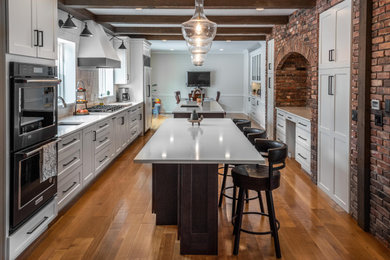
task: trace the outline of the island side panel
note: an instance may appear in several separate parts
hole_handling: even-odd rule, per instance
[[[179,164],[153,164],[152,171],[152,212],[156,214],[156,225],[177,225],[178,196],[178,184]]]
[[[218,207],[217,203],[218,195],[218,177],[217,173],[218,169],[218,164],[184,164],[179,167],[181,171],[179,181],[180,202],[179,209],[180,223],[179,227],[180,243],[180,254],[193,254],[214,255],[218,255]]]

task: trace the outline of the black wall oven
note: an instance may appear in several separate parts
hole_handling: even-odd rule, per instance
[[[19,63],[10,63],[10,81],[11,107],[10,111],[11,133],[11,169],[10,188],[11,192],[10,213],[10,233],[12,233],[39,210],[43,206],[54,198],[57,192],[57,177],[55,176],[46,179],[42,179],[44,145],[51,143],[57,143],[57,89],[60,81],[56,78],[56,67]]]

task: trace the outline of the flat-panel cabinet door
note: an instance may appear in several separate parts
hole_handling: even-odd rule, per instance
[[[14,54],[36,57],[37,53],[37,37],[38,32],[33,30],[35,30],[36,22],[36,0],[8,0],[8,24],[9,46],[8,52]]]
[[[96,133],[94,127],[96,126],[92,126],[83,130],[83,185],[85,185],[89,183],[94,177],[95,168],[94,163],[95,165],[95,143]]]
[[[57,59],[57,29],[58,31],[57,22],[57,15],[58,11],[57,6],[57,0],[37,0],[37,27],[39,40],[38,53],[38,57],[42,58],[51,59]]]
[[[345,0],[344,2],[340,3],[335,11],[335,41],[336,39],[335,48],[334,59],[337,67],[349,67],[350,65],[351,57],[350,59],[351,53],[351,5],[349,0]]]
[[[115,136],[114,141],[115,139],[115,145],[116,153],[120,153],[122,151],[123,139],[124,141],[123,134],[123,125],[125,122],[123,113],[120,113],[115,119]]]
[[[321,129],[328,131],[333,131],[334,127],[334,85],[335,79],[334,75],[330,72],[326,72],[319,75],[319,114],[319,124]]]

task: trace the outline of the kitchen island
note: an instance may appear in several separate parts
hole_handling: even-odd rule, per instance
[[[222,163],[231,164],[264,164],[265,160],[230,119],[206,119],[202,121],[200,126],[193,126],[185,119],[167,119],[133,160],[137,163],[152,163],[153,176],[152,181],[152,210],[156,215],[156,225],[178,225],[178,231],[180,242],[180,254],[218,254],[218,208],[217,204],[218,196],[218,164]]]
[[[226,113],[225,112],[219,103],[216,101],[210,100],[212,101],[205,101],[204,100],[203,105],[198,105],[197,102],[193,101],[181,101],[173,111],[174,118],[189,118],[194,109],[201,117],[201,115],[205,118],[224,118]]]

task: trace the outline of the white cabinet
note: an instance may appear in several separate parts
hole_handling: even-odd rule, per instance
[[[87,185],[92,180],[94,176],[94,172],[95,168],[94,169],[95,157],[95,146],[94,142],[96,139],[95,124],[84,129],[83,130],[83,135],[82,139],[83,145],[83,186]]]
[[[335,68],[350,67],[351,37],[351,0],[346,0],[320,14],[319,48],[319,68]]]
[[[268,74],[273,74],[274,72],[274,39],[268,41],[267,46],[267,68]]]
[[[127,123],[127,112],[122,112],[116,116],[114,120],[115,122],[115,139],[114,137],[115,145],[115,150],[117,154],[118,154],[123,151],[123,150],[127,145],[128,143],[126,121]]]
[[[261,80],[261,54],[260,50],[257,50],[250,53],[250,78],[252,82],[260,82]]]
[[[267,42],[267,59],[268,57],[267,68],[268,73],[267,80],[267,84],[266,82],[267,88],[267,125],[266,123],[267,134],[268,138],[273,139],[274,137],[274,41],[273,39]]]
[[[119,47],[122,43],[123,42],[116,39],[114,39],[114,47],[117,51],[118,57],[120,58],[121,64],[121,68],[118,68],[114,70],[114,83],[120,85],[126,85],[130,83],[130,42],[128,37],[120,37],[118,38],[122,39],[126,49],[119,49]]]
[[[8,52],[14,54],[50,59],[57,59],[57,0],[8,0],[8,33],[9,39],[8,46]]]
[[[350,68],[345,69],[339,69],[321,70],[319,76],[319,101],[318,156],[318,170],[319,174],[318,181],[320,187],[341,206],[347,211],[349,210],[349,138],[350,100]]]

